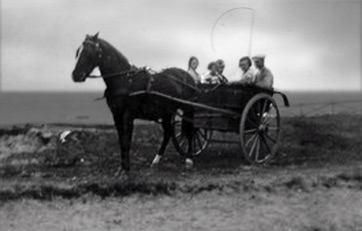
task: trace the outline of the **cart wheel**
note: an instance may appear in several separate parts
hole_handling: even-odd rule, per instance
[[[182,155],[187,155],[189,144],[188,140],[185,133],[182,128],[182,125],[183,111],[178,109],[172,119],[173,132],[172,139],[174,146],[178,152]],[[211,138],[212,135],[212,131],[210,130],[199,128],[193,128],[194,135],[193,136],[193,143],[192,154],[193,156],[197,156],[201,154],[207,147]]]
[[[279,110],[275,101],[271,96],[263,93],[261,93],[250,99],[243,111],[240,124],[240,145],[243,153],[247,161],[248,161],[252,164],[263,164],[268,162],[276,153],[279,145],[280,129],[280,119]]]

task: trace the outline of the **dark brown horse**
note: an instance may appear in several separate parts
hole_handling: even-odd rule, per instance
[[[176,68],[168,68],[159,73],[150,74],[146,69],[137,69],[131,66],[126,57],[106,41],[97,37],[98,33],[93,36],[87,35],[85,40],[77,51],[77,63],[73,72],[72,77],[75,82],[84,82],[94,68],[98,67],[106,85],[105,96],[113,117],[118,134],[122,161],[122,169],[126,171],[130,170],[130,159],[129,157],[131,145],[133,128],[133,122],[136,118],[159,121],[160,119],[164,133],[162,144],[152,163],[153,165],[158,163],[165,150],[173,131],[173,127],[171,123],[173,114],[179,109],[190,115],[192,111],[188,106],[177,103],[171,100],[158,95],[148,94],[133,94],[141,91],[146,92],[150,91],[181,99],[191,99],[195,93],[195,83],[193,79],[186,71]],[[192,141],[192,126],[190,122],[185,122],[189,141],[189,153],[191,153]],[[192,166],[191,154],[185,157],[187,167]]]

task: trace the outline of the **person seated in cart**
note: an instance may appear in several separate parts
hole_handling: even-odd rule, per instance
[[[199,64],[199,60],[194,56],[190,57],[188,64],[188,72],[194,79],[197,84],[199,84],[201,81],[201,77],[200,75],[196,70]]]
[[[225,63],[222,59],[218,59],[217,61],[216,59],[217,71],[220,76],[221,76],[222,80],[222,82],[226,83],[227,81],[228,83],[228,79],[223,75],[223,72],[225,68]]]
[[[247,56],[243,56],[239,61],[239,66],[242,72],[241,81],[241,83],[247,84],[251,84],[250,85],[255,83],[255,71],[253,67],[252,68],[252,63],[251,59]]]
[[[208,68],[209,72],[205,75],[204,80],[205,83],[216,84],[220,84],[225,82],[225,79],[218,73],[218,69],[217,64],[216,62],[211,62],[210,64],[209,62]]]
[[[265,55],[259,55],[252,57],[254,64],[257,69],[257,70],[255,74],[255,85],[264,88],[269,89],[273,89],[273,79],[274,79],[273,75],[269,69],[265,67],[264,63],[265,59]]]

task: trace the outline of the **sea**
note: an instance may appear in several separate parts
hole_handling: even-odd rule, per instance
[[[112,116],[104,99],[96,99],[102,97],[103,92],[87,92],[83,93],[65,92],[0,92],[0,125],[42,124],[54,123],[59,124],[101,124],[108,125],[113,124]],[[285,108],[282,98],[276,94],[274,97],[279,107],[282,116],[310,116],[328,114],[348,113],[349,114],[358,114],[362,115],[362,91],[360,92],[284,92],[287,96],[291,106]]]

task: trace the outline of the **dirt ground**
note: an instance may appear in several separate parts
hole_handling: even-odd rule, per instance
[[[180,158],[171,144],[157,169],[149,167],[160,142],[161,132],[158,125],[150,123],[136,125],[131,155],[132,171],[127,175],[116,175],[120,160],[116,133],[112,126],[51,124],[45,125],[26,125],[0,128],[0,230],[177,230],[362,230],[362,116],[335,115],[333,116],[284,118],[282,122],[283,131],[281,148],[278,154],[269,165],[260,167],[248,166],[239,155],[238,145],[212,144],[207,151],[195,159],[195,167],[188,171],[180,162]],[[73,131],[64,143],[59,142],[59,134],[65,130]],[[229,139],[237,135],[214,134]]]

